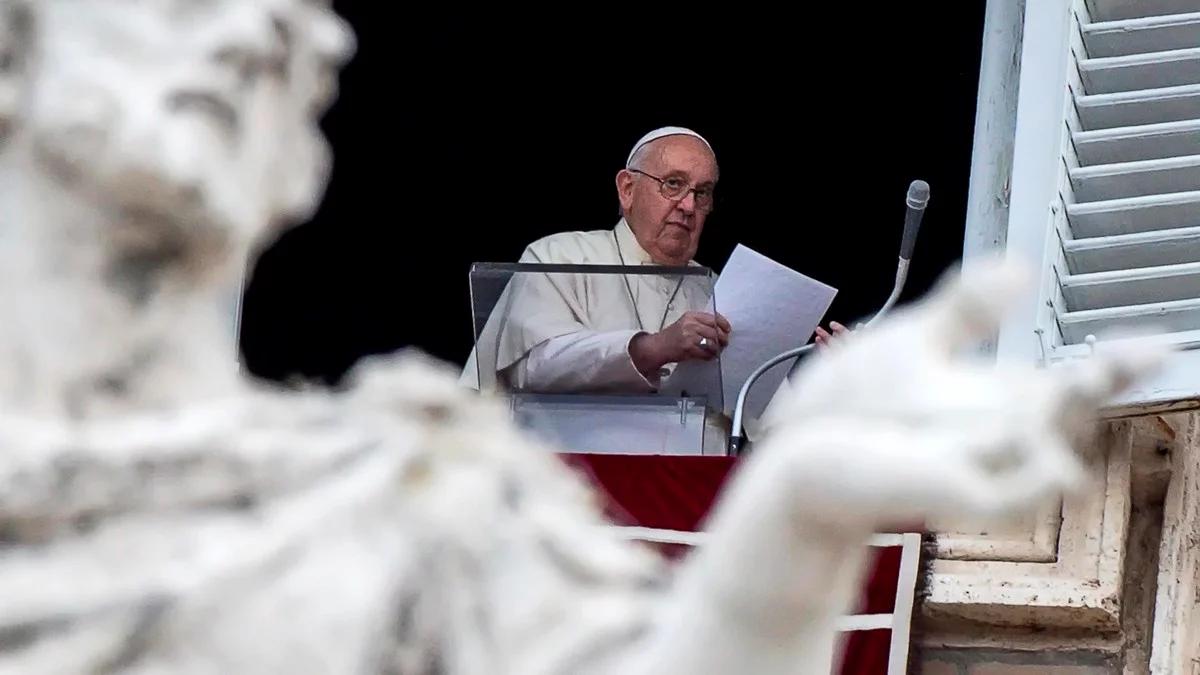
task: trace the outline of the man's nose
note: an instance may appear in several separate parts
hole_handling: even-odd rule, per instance
[[[689,190],[677,203],[677,207],[684,212],[688,214],[694,213],[695,209],[695,193]]]

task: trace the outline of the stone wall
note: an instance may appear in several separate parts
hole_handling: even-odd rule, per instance
[[[1016,675],[1042,673],[1053,675],[1193,675],[1200,667],[1194,656],[1197,560],[1193,551],[1200,540],[1200,453],[1195,412],[1135,417],[1105,423],[1090,443],[1092,481],[1086,490],[1042,507],[1021,518],[995,523],[949,521],[932,524],[939,534],[927,568],[925,601],[915,615],[912,672],[940,675]]]

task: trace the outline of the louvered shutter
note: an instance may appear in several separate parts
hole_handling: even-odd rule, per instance
[[[1200,396],[1200,349],[1200,301],[1200,0],[1030,0],[1026,4],[1007,242],[1009,251],[1043,266],[1036,302],[1020,311],[1000,334],[999,353],[1035,359],[1049,366],[1090,353],[1089,335],[1103,339],[1108,332],[1153,327],[1160,338],[1183,347],[1162,376],[1114,402],[1114,412],[1185,407]]]

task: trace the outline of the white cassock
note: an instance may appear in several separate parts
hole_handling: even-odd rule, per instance
[[[517,390],[544,393],[652,393],[673,367],[674,363],[647,377],[637,370],[628,351],[631,340],[640,332],[655,333],[677,320],[687,311],[712,312],[711,288],[714,280],[707,275],[609,274],[522,274],[515,276],[494,309],[461,376],[460,383],[479,390]],[[560,233],[540,239],[527,247],[519,262],[594,265],[654,265],[648,253],[640,246],[624,218],[611,230]]]

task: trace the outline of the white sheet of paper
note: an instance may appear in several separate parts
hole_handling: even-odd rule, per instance
[[[739,243],[731,255],[714,287],[716,310],[730,321],[732,328],[730,342],[720,357],[724,412],[732,416],[738,393],[751,372],[773,356],[808,342],[836,296],[837,289],[792,270]],[[716,363],[689,361],[680,364],[661,390],[675,395],[683,391],[699,395],[707,388],[701,384],[714,382]],[[750,391],[744,413],[749,419],[758,418],[778,389],[790,367],[790,363],[777,366],[762,376]]]

